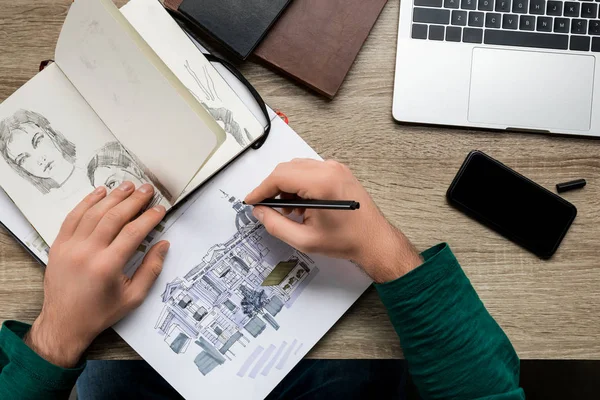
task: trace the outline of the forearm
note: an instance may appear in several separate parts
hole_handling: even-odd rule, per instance
[[[487,311],[447,245],[442,244],[423,253],[424,264],[398,279],[388,283],[376,285],[378,291],[399,337],[411,375],[423,399],[451,398],[456,399],[519,399],[525,397],[519,386],[519,360],[508,338]]]
[[[0,399],[30,400],[45,399],[67,399],[78,377],[84,369],[84,363],[73,368],[62,368],[52,364],[41,357],[23,342],[24,336],[29,330],[31,326],[13,321],[8,321],[3,324],[0,334]]]

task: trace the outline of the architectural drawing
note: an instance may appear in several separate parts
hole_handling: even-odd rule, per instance
[[[47,194],[53,189],[60,188],[72,175],[75,169],[76,153],[76,145],[68,140],[58,131],[52,128],[50,122],[41,114],[28,110],[20,109],[11,116],[0,121],[0,153],[7,164],[21,177],[33,185],[43,194]]]
[[[115,141],[107,143],[100,149],[96,153],[89,162],[87,166],[87,175],[90,182],[93,187],[105,186],[110,191],[116,188],[124,181],[131,181],[138,187],[146,183],[152,183],[156,188],[154,196],[148,207],[149,208],[161,203],[163,196],[170,200],[169,192],[158,181],[151,172],[144,168],[142,163],[128,152],[120,143]]]
[[[251,208],[234,197],[223,192],[223,201],[228,201],[232,207],[236,232],[233,236],[223,243],[213,245],[196,265],[183,277],[179,277],[167,284],[162,295],[163,309],[154,328],[163,336],[165,344],[177,355],[190,351],[197,352],[194,361],[201,375],[207,375],[215,368],[236,357],[252,340],[268,330],[280,330],[276,317],[284,307],[290,308],[303,290],[319,271],[312,259],[268,234],[263,226],[252,215]],[[279,285],[262,287],[262,282],[281,261],[295,266]],[[254,356],[259,357],[261,351]]]
[[[214,107],[209,106],[206,101],[216,102],[222,105],[223,103],[219,96],[207,66],[203,66],[202,80],[200,79],[194,70],[190,66],[186,59],[185,66],[187,71],[194,80],[204,97],[204,99],[200,98],[196,92],[188,88],[194,97],[200,102],[216,121],[222,123],[225,132],[231,135],[241,147],[245,147],[252,139],[250,134],[246,128],[242,128],[234,118],[233,113],[230,109],[222,106]]]

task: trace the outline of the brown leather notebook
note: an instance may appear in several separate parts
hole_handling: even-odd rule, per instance
[[[328,98],[333,98],[339,89],[359,52],[387,1],[388,0],[294,0],[255,50],[254,55],[276,69],[298,80]]]

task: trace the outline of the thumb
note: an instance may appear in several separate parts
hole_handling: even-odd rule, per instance
[[[162,271],[163,263],[171,243],[165,241],[161,241],[153,246],[146,255],[142,263],[134,274],[131,280],[129,290],[129,299],[133,308],[137,308],[143,302],[152,286]]]
[[[292,220],[271,208],[259,206],[254,208],[253,213],[256,218],[264,225],[268,233],[295,248],[304,252],[310,252],[309,248],[313,247],[312,242],[312,237],[307,226]]]

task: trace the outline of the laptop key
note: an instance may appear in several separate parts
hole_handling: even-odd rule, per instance
[[[549,49],[556,49],[567,50],[568,48],[569,35],[562,35],[542,33],[515,31],[493,30],[485,30],[484,44],[524,47],[529,47]]]
[[[472,43],[482,43],[483,31],[483,29],[473,28],[464,28],[463,31],[463,42]]]
[[[545,6],[545,0],[531,0],[529,11],[530,14],[543,15],[545,14],[546,7]]]
[[[461,0],[461,8],[464,9],[471,10],[475,10],[477,5],[477,0]]]
[[[538,16],[537,19],[537,31],[546,32],[551,32],[552,30],[552,19],[553,18],[549,17]]]
[[[467,22],[467,11],[455,10],[452,11],[451,23],[452,25],[465,26],[466,26]]]
[[[580,8],[580,4],[579,3],[571,2],[565,2],[564,5],[564,11],[563,15],[567,17],[579,17]]]
[[[450,20],[450,10],[443,9],[423,8],[415,7],[413,10],[413,22],[429,23],[436,24],[449,24]]]
[[[490,28],[500,28],[501,24],[501,14],[497,13],[486,13],[485,23],[485,27]]]
[[[509,29],[516,30],[518,27],[518,15],[510,14],[505,14],[503,15],[502,28],[505,29]]]
[[[511,2],[510,0],[496,0],[495,9],[496,12],[510,12]]]
[[[568,33],[570,28],[570,20],[566,18],[555,18],[554,21],[554,32],[559,33]]]
[[[515,13],[527,13],[528,7],[528,0],[515,0],[513,1],[512,12]]]
[[[429,37],[428,35],[429,40],[436,40],[440,41],[444,40],[444,26],[436,25],[430,25],[429,28]]]
[[[548,15],[555,16],[562,16],[563,6],[563,2],[561,1],[548,1],[547,6],[546,14]]]
[[[600,35],[600,21],[598,20],[593,20],[595,21],[590,21],[588,34],[591,35]]]
[[[446,41],[455,42],[460,42],[461,40],[462,35],[462,31],[460,27],[456,27],[450,26],[446,28]]]
[[[470,26],[479,27],[483,27],[484,21],[484,13],[480,12],[471,11],[470,13],[469,11],[468,25]]]
[[[417,24],[413,24],[412,27],[412,38],[415,39],[427,39],[427,34],[428,30],[427,25]]]
[[[458,9],[459,7],[459,0],[444,0],[444,7],[447,8]]]
[[[417,6],[436,7],[442,7],[442,0],[414,0],[414,5]]]
[[[593,38],[592,39],[592,43],[591,50],[594,52],[600,52],[600,37],[595,37]]]
[[[570,46],[570,50],[581,51],[589,51],[590,49],[590,37],[588,36],[573,36],[575,35],[571,36]]]
[[[533,31],[535,28],[535,16],[526,15],[522,15],[520,18],[520,23],[519,28],[520,30]]]
[[[582,4],[581,15],[582,18],[586,18],[593,19],[597,17],[598,15],[598,5],[594,3],[590,3],[586,2]]]
[[[577,19],[573,19],[571,22],[571,33],[576,34],[586,34],[587,30],[587,20]]]
[[[493,0],[479,0],[478,3],[478,10],[483,11],[492,11],[493,9]]]

